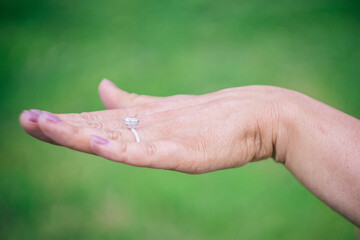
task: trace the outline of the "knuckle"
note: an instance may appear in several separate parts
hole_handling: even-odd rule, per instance
[[[88,127],[98,129],[100,129],[104,127],[104,122],[99,120],[95,120],[93,121],[85,121],[85,123]]]
[[[120,155],[120,159],[122,163],[127,164],[129,163],[129,158],[126,153],[127,151],[127,144],[125,143],[123,144],[121,144],[118,149],[119,155]]]
[[[86,112],[84,112],[80,113],[80,115],[81,119],[89,121],[90,120],[92,120],[90,114]]]
[[[112,140],[119,140],[123,138],[123,133],[122,135],[121,131],[112,129],[105,129],[103,130],[107,136],[107,138],[111,139]]]
[[[121,144],[120,148],[119,146],[119,151],[123,153],[126,153],[127,151],[127,144],[125,143],[123,144]]]
[[[71,149],[76,149],[77,147],[77,141],[73,138],[69,138],[66,142],[67,147]],[[77,127],[73,127],[71,131],[72,136],[74,136],[77,140],[79,136],[80,135],[83,128]]]
[[[154,156],[157,151],[157,148],[155,144],[147,142],[144,147],[145,147],[145,152],[146,156],[150,158],[150,157]]]
[[[157,146],[156,148],[155,144],[147,142],[144,146],[145,155],[146,159],[143,159],[139,165],[148,167],[153,168],[154,166],[154,157],[152,157],[156,154],[157,150]]]
[[[99,120],[101,119],[99,115],[94,113],[83,112],[81,113],[80,114],[80,118],[84,120],[90,121]]]

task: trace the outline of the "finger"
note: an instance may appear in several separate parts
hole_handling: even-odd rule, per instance
[[[193,154],[181,144],[174,141],[153,141],[155,142],[146,141],[135,143],[128,143],[111,141],[97,136],[93,136],[91,142],[91,147],[96,154],[105,158],[115,161],[134,166],[164,169],[181,171],[190,173],[195,172],[193,166],[198,154]]]
[[[80,127],[85,127],[99,129],[128,129],[125,125],[123,119],[117,119],[115,120],[88,120],[90,121],[83,120],[79,121],[73,120],[67,120],[68,123],[75,126]],[[137,126],[144,126],[144,123],[146,123],[149,121],[142,121],[141,125]]]
[[[80,122],[85,121],[97,121],[114,120],[118,119],[120,120],[126,117],[131,116],[135,117],[138,115],[135,109],[116,109],[112,110],[108,110],[89,112],[76,113],[60,114],[56,114],[60,119],[71,122],[78,121]]]
[[[63,121],[55,115],[47,112],[44,112],[39,115],[38,122],[39,126],[43,134],[47,137],[51,139],[60,145],[73,149],[80,151],[89,153],[93,153],[90,144],[91,135],[99,135],[110,138],[115,140],[128,141],[133,141],[133,137],[131,132],[125,129],[121,130],[98,129],[92,128],[80,127],[74,126]]]
[[[170,120],[172,120],[184,117],[187,119],[188,114],[193,115],[196,113],[203,112],[205,111],[219,100],[210,102],[204,103],[181,108],[176,108],[175,104],[172,109],[159,109],[159,112],[148,112],[141,106],[137,107],[137,111],[145,113],[139,114],[137,118],[141,121],[140,122],[137,128],[150,127],[154,130],[153,127],[158,128],[157,130],[163,132],[163,127],[162,123],[168,124]],[[85,116],[84,113],[77,117],[73,116],[70,118],[66,117],[68,122],[75,126],[97,128],[108,128],[113,129],[126,128],[122,119],[129,116],[125,113],[121,114],[121,118],[114,119],[98,120],[91,120],[94,119],[101,119],[98,117]],[[122,111],[120,110],[107,110],[110,111]],[[135,113],[135,110],[131,111]],[[184,128],[179,128],[182,130]]]
[[[136,105],[159,100],[162,97],[157,97],[142,95],[138,95],[133,93],[129,94],[129,93],[118,88],[114,83],[107,79],[103,79],[99,86],[99,94],[102,101],[105,107],[109,109],[114,109],[134,106]]]
[[[40,140],[54,144],[56,144],[53,140],[44,135],[40,128],[38,124],[38,118],[41,112],[40,110],[30,109],[32,110],[25,110],[20,116],[20,123],[23,128],[27,133],[36,138]]]

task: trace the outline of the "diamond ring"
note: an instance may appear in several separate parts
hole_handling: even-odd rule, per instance
[[[137,118],[133,117],[126,117],[128,118],[124,118],[123,121],[126,127],[130,130],[131,130],[135,137],[136,141],[136,142],[140,142],[139,136],[136,130],[135,129],[136,126],[138,125],[139,121]]]

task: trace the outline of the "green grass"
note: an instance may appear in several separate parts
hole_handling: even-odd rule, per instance
[[[200,94],[228,87],[258,84],[275,85],[300,91],[359,118],[360,114],[360,47],[360,9],[358,1],[280,1],[255,0],[251,1],[205,1],[201,0],[169,1],[67,1],[7,1],[0,2],[0,105],[1,109],[0,172],[0,239],[279,239],[354,239],[355,227],[317,199],[301,186],[283,166],[270,160],[250,164],[241,168],[194,176],[167,171],[137,168],[114,163],[103,159],[36,141],[24,133],[18,123],[18,116],[23,109],[36,108],[57,112],[78,112],[103,109],[97,95],[97,85],[102,78],[107,77],[126,90],[137,93],[163,96],[183,93]]]

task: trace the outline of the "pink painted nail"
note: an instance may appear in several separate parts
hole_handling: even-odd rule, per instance
[[[105,78],[105,79],[102,80],[104,81],[115,87],[117,87],[113,82]]]
[[[109,140],[103,138],[95,135],[92,135],[92,142],[96,144],[102,145],[106,145],[109,144]]]
[[[38,122],[38,118],[42,111],[41,110],[31,109],[28,111],[25,112],[27,113],[29,117],[28,120],[31,122],[36,123]]]
[[[58,117],[53,114],[48,112],[44,112],[46,115],[46,120],[50,122],[58,124],[63,122],[62,121],[62,120],[58,118]]]

